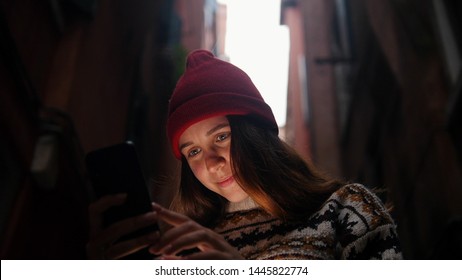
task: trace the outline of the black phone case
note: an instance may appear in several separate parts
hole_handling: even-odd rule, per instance
[[[103,218],[104,227],[106,227],[118,221],[145,213],[151,211],[151,198],[139,163],[138,158],[134,144],[130,142],[126,142],[116,145],[99,149],[88,153],[85,160],[89,176],[95,193],[98,198],[110,194],[127,193],[127,197],[124,205],[112,207],[105,212]],[[134,232],[123,237],[116,242],[133,238],[159,229],[157,225],[153,225]],[[144,258],[139,254],[134,257],[138,259]],[[153,255],[145,255],[148,257]]]

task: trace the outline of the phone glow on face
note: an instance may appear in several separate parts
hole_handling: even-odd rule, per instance
[[[219,116],[206,119],[196,123],[186,129],[179,139],[180,147],[181,152],[186,159],[191,169],[198,180],[210,190],[224,197],[232,202],[238,202],[247,198],[248,196],[237,182],[232,171],[230,159],[231,131],[228,120],[225,116]]]

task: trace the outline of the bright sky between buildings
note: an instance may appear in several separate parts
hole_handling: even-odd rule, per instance
[[[286,121],[288,66],[289,52],[289,35],[287,27],[280,25],[280,0],[217,0],[219,2],[227,5],[227,28],[225,52],[229,57],[231,62],[242,69],[249,75],[267,103],[269,104],[273,111],[279,126],[284,126]]]

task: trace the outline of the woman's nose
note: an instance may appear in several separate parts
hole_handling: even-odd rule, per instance
[[[226,163],[226,158],[220,153],[214,150],[207,152],[206,159],[206,166],[210,173],[211,172],[216,172],[222,168]]]

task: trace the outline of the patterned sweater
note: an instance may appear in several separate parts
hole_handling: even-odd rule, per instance
[[[215,229],[247,259],[401,259],[402,255],[395,225],[392,219],[378,197],[359,184],[351,184],[342,187],[331,195],[319,211],[310,216],[303,222],[297,224],[287,223],[271,216],[251,201],[249,205],[232,205],[235,209],[228,213],[223,220]]]

